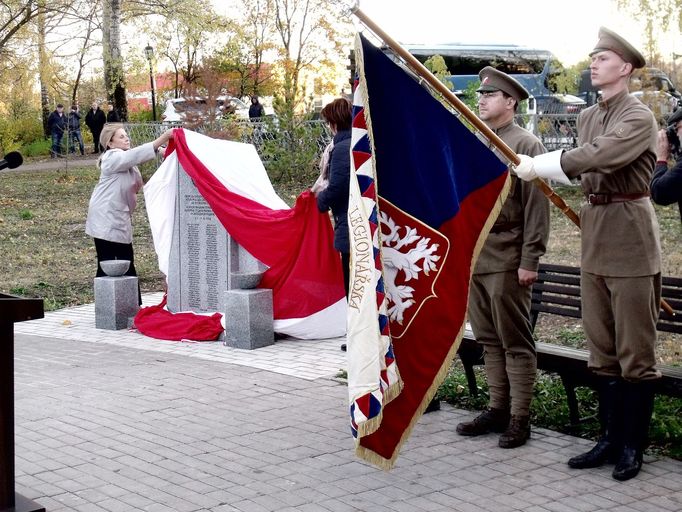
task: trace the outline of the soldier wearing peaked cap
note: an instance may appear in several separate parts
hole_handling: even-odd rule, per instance
[[[617,462],[612,474],[616,480],[627,480],[637,475],[640,469],[653,409],[653,382],[659,378],[654,350],[661,293],[661,275],[659,229],[649,195],[649,184],[656,160],[656,121],[650,110],[628,92],[628,82],[632,71],[645,65],[643,56],[619,35],[601,27],[591,58],[590,72],[593,86],[601,89],[602,97],[597,104],[583,111],[578,118],[578,147],[569,151],[558,151],[532,158],[523,156],[516,172],[521,179],[530,180],[537,176],[565,181],[580,176],[586,201],[581,210],[581,275],[583,323],[590,353],[588,365],[599,378],[599,415],[603,434],[593,449],[568,461],[572,468],[597,467],[611,460]]]
[[[494,432],[500,433],[499,447],[512,448],[525,444],[530,435],[529,414],[537,367],[535,347],[529,319],[531,299],[531,286],[536,279],[540,258],[545,252],[549,228],[549,203],[539,189],[512,176],[509,194],[479,256],[471,283],[469,302],[469,317],[475,337],[484,348],[485,367],[490,393],[490,407],[472,421],[458,424],[457,429],[458,434],[472,436]],[[545,148],[535,136],[515,123],[514,116],[520,102],[528,98],[528,93],[523,86],[511,77],[491,67],[486,67],[480,73],[481,85],[478,90],[479,117],[511,148],[517,152],[534,155],[545,153]]]

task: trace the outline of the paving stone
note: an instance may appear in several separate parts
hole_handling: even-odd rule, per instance
[[[338,350],[339,340],[281,341],[245,355],[216,343],[187,344],[148,339],[131,331],[99,331],[94,328],[94,309],[86,307],[47,313],[45,319],[17,324],[24,332],[16,335],[16,397],[17,489],[53,512],[136,510],[186,512],[332,511],[421,512],[526,511],[530,512],[593,511],[645,512],[682,510],[682,494],[679,487],[682,463],[667,458],[647,463],[639,477],[623,484],[610,478],[611,466],[575,472],[566,466],[567,457],[585,450],[592,442],[534,427],[530,443],[512,451],[497,448],[497,435],[468,438],[455,435],[454,424],[475,414],[443,404],[442,410],[419,421],[392,471],[386,473],[356,459],[348,431],[347,389],[332,378],[345,364],[345,355]],[[59,323],[70,317],[74,328],[68,329]]]

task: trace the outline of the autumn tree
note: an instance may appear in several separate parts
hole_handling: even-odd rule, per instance
[[[616,0],[619,8],[624,9],[630,12],[639,20],[643,21],[644,25],[645,43],[645,52],[650,59],[654,57],[658,52],[658,47],[657,42],[659,38],[664,37],[669,33],[674,37],[679,35],[682,30],[682,0]]]
[[[329,3],[325,0],[272,0],[275,30],[278,37],[278,47],[283,76],[282,85],[282,107],[286,110],[293,112],[306,93],[301,83],[301,73],[314,67],[321,69],[333,66],[333,61],[343,54],[343,38],[345,25],[329,15]]]
[[[141,30],[147,34],[157,50],[158,55],[168,60],[173,68],[174,78],[174,97],[177,98],[190,89],[196,89],[196,84],[200,77],[201,62],[212,50],[216,34],[221,33],[227,28],[228,23],[223,17],[217,14],[209,0],[184,0],[172,11],[166,11],[162,17],[157,16],[154,20],[146,19],[142,20]]]

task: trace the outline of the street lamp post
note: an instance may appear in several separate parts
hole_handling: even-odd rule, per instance
[[[148,44],[144,50],[146,57],[149,62],[150,78],[151,89],[152,109],[153,121],[156,121],[156,113],[155,90],[155,86],[154,81],[152,61],[154,54],[152,46]]]

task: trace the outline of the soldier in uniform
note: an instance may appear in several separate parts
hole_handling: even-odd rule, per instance
[[[472,279],[469,300],[469,317],[476,340],[484,347],[485,368],[490,394],[490,407],[472,421],[458,424],[456,430],[460,435],[473,436],[494,432],[500,433],[499,447],[512,448],[523,445],[530,436],[529,413],[537,367],[535,347],[529,317],[532,285],[536,279],[540,257],[545,253],[549,227],[549,202],[534,184],[522,182],[512,175],[510,192],[479,256]],[[546,153],[541,141],[513,121],[519,103],[529,97],[526,89],[513,78],[491,67],[486,67],[480,73],[481,85],[478,91],[479,117],[514,151],[531,155]]]
[[[558,151],[532,158],[523,155],[515,173],[522,179],[529,180],[538,176],[563,180],[580,176],[586,201],[581,210],[581,276],[583,324],[589,348],[589,366],[599,378],[599,412],[602,434],[596,445],[588,452],[570,459],[567,464],[574,468],[597,467],[609,461],[616,463],[612,476],[618,480],[627,480],[637,475],[641,467],[653,406],[653,382],[661,376],[655,366],[656,327],[661,297],[661,273],[659,230],[653,207],[649,198],[649,184],[656,160],[657,124],[651,111],[638,100],[629,95],[628,82],[632,71],[645,65],[643,55],[617,34],[601,27],[595,49],[591,53],[592,62],[590,66],[592,85],[603,91],[599,103],[583,111],[578,118],[579,147],[569,151]]]

